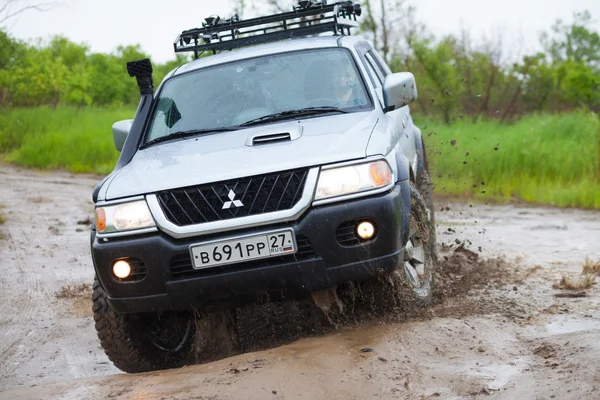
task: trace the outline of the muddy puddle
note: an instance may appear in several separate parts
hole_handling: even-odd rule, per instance
[[[565,273],[578,277],[586,258],[600,260],[600,212],[505,205],[482,205],[444,201],[436,212],[440,262],[434,305],[425,309],[405,308],[401,302],[392,302],[385,313],[370,312],[368,300],[330,324],[316,323],[307,317],[307,305],[300,302],[243,310],[243,354],[232,355],[214,362],[147,374],[125,375],[112,366],[99,346],[90,314],[88,292],[94,274],[89,257],[87,224],[93,208],[89,195],[98,178],[64,173],[37,173],[3,165],[0,171],[0,201],[6,221],[0,228],[0,399],[107,399],[371,399],[452,399],[493,397],[503,399],[600,399],[600,340],[600,290],[596,282],[587,288],[570,291],[553,288]],[[574,292],[585,295],[572,297],[559,297]]]

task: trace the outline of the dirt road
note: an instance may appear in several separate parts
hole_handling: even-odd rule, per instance
[[[472,205],[446,202],[437,206],[438,240],[444,245],[439,289],[434,307],[411,317],[391,315],[341,327],[336,331],[319,337],[309,337],[259,351],[230,357],[213,363],[148,374],[124,375],[112,366],[100,348],[92,323],[88,285],[94,277],[88,250],[89,220],[92,214],[91,191],[98,178],[60,173],[37,173],[0,164],[0,211],[7,221],[0,228],[0,399],[108,399],[359,399],[482,398],[490,396],[501,399],[600,399],[600,287],[574,292],[552,288],[564,273],[579,274],[584,259],[600,260],[600,212],[525,207]],[[576,293],[581,297],[556,297]]]

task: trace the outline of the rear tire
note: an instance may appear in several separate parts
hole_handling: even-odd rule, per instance
[[[130,314],[120,314],[111,309],[107,300],[107,296],[96,277],[95,276],[92,296],[95,327],[102,346],[109,359],[113,362],[115,366],[125,372],[134,373],[181,367],[192,361],[195,338],[195,317],[192,311],[180,312],[146,313]]]

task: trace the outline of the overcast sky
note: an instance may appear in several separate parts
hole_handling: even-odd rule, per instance
[[[141,44],[143,49],[150,54],[155,61],[162,62],[173,58],[172,42],[181,30],[200,26],[202,20],[212,14],[229,15],[233,7],[232,0],[62,0],[63,5],[46,12],[27,11],[8,25],[10,33],[18,38],[27,39],[62,34],[75,41],[87,43],[94,52],[112,52],[118,45]],[[505,47],[510,52],[530,53],[539,49],[539,32],[548,29],[558,17],[570,22],[574,11],[590,10],[595,20],[595,28],[600,31],[600,0],[409,0],[417,7],[418,17],[436,36],[459,32],[462,26],[468,28],[475,39],[501,32],[504,36]]]

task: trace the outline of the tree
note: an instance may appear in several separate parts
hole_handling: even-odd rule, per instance
[[[9,0],[0,0],[0,26],[5,25],[10,20],[16,17],[22,13],[29,10],[33,10],[42,12],[47,11],[59,5],[61,2],[56,1]]]
[[[362,2],[363,8],[363,14],[360,29],[360,33],[372,41],[375,47],[389,64],[397,57],[402,57],[410,51],[410,42],[412,38],[426,36],[425,27],[417,21],[415,7],[409,4],[407,0],[365,0]]]
[[[233,1],[234,5],[234,13],[238,15],[243,20],[246,9],[246,1],[244,0],[235,0]]]
[[[6,33],[0,30],[0,70],[4,70],[6,69],[19,58],[22,56],[25,50],[25,45],[19,42],[12,38]]]
[[[574,13],[572,25],[565,25],[562,20],[558,20],[551,29],[551,33],[544,33],[541,37],[541,41],[552,62],[560,62],[571,60],[577,63],[583,63],[600,72],[600,34],[593,31],[591,26],[593,22],[591,15],[589,11]]]

